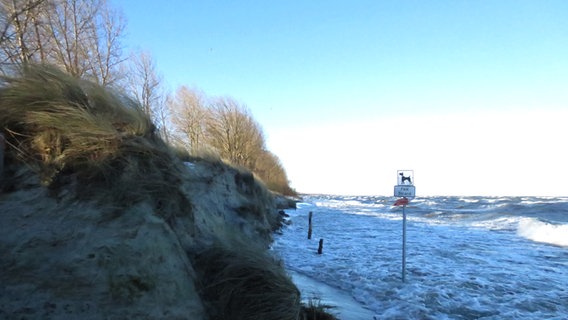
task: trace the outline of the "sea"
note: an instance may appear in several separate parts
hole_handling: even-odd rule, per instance
[[[568,319],[568,197],[419,197],[411,200],[407,206],[393,206],[395,197],[306,195],[295,210],[287,210],[288,224],[275,237],[272,249],[290,271],[332,287],[350,296],[373,315],[369,320],[380,319]],[[405,268],[403,281],[403,216],[406,216]],[[312,212],[312,233],[310,240],[308,236],[309,212]],[[322,252],[318,255],[319,241],[323,240]]]

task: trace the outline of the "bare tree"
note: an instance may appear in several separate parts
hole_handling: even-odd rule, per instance
[[[143,51],[132,54],[128,62],[128,70],[125,77],[122,82],[125,89],[128,92],[140,103],[141,107],[157,126],[165,140],[169,140],[169,136],[167,126],[168,110],[166,106],[166,97],[162,85],[162,78],[157,72],[154,60],[149,53]]]
[[[18,64],[32,61],[38,50],[41,46],[41,42],[37,37],[39,30],[39,23],[37,18],[40,13],[46,6],[47,0],[29,0],[25,1],[7,0],[0,0],[0,20],[2,24],[2,32],[0,36],[0,48],[2,63]]]
[[[208,144],[217,149],[222,157],[227,159],[234,164],[243,166],[254,171],[257,159],[265,146],[264,136],[259,124],[254,120],[245,106],[240,104],[233,99],[228,97],[216,99],[211,107],[210,117],[208,118],[206,128],[206,140]]]
[[[126,23],[122,14],[115,9],[103,4],[101,7],[92,27],[90,28],[91,34],[88,38],[91,43],[88,47],[93,48],[93,57],[89,60],[91,64],[90,69],[95,79],[104,85],[113,84],[120,79],[123,75],[119,73],[119,67],[124,60],[122,50],[121,40],[125,29]]]
[[[191,89],[185,86],[181,86],[177,90],[175,94],[168,104],[172,116],[172,120],[178,139],[188,146],[188,151],[195,151],[200,149],[205,143],[204,139],[206,120],[209,116],[209,112],[207,108],[207,104],[205,95],[197,89]]]
[[[207,149],[214,150],[223,158],[236,165],[242,166],[257,174],[266,184],[270,189],[287,195],[296,195],[295,191],[290,188],[286,173],[278,157],[266,149],[264,135],[260,126],[254,119],[247,108],[230,97],[212,99],[207,97],[200,91],[182,85],[168,103],[171,111],[172,119],[179,141],[191,152],[199,150],[203,147]]]
[[[295,195],[296,193],[290,186],[286,172],[279,158],[275,154],[265,149],[258,157],[254,172],[263,180],[269,189],[273,190],[285,195]]]
[[[168,94],[164,94],[160,97],[160,101],[157,103],[157,107],[154,112],[155,116],[155,120],[159,130],[160,134],[167,143],[173,142],[172,139],[172,133],[171,124],[170,120],[171,116],[168,106],[168,102],[170,98]]]
[[[144,111],[152,120],[157,127],[164,140],[169,142],[170,138],[169,125],[169,116],[168,101],[169,97],[165,94],[162,83],[162,77],[156,69],[156,65],[150,53],[142,51],[131,54],[126,68],[125,75],[120,84],[132,96],[139,102],[141,107]]]
[[[157,74],[155,64],[149,53],[145,52],[133,53],[129,62],[129,66],[126,78],[125,77],[126,82],[125,86],[140,103],[145,113],[153,118],[154,118],[154,114],[152,106],[156,105],[160,99],[161,94],[160,89],[162,78]]]
[[[124,29],[124,23],[122,17],[115,11],[109,9],[105,0],[53,0],[47,15],[46,26],[53,48],[50,52],[50,60],[63,68],[72,75],[91,78],[104,85],[112,84],[116,79],[112,74],[122,61],[121,54],[120,38]]]
[[[18,34],[17,30],[22,30],[17,26],[21,26],[22,17],[28,16],[30,11],[43,2],[45,0],[28,1],[2,0],[0,3],[0,22],[1,26],[0,41],[0,45]],[[14,28],[13,31],[9,29]]]
[[[21,64],[29,62],[55,64],[74,76],[90,78],[104,85],[113,84],[120,76],[118,68],[122,61],[122,50],[120,41],[125,27],[124,20],[118,11],[111,9],[105,0],[0,0],[0,11],[4,25],[0,42],[2,63]]]

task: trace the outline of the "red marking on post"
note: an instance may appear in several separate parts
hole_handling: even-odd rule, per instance
[[[407,205],[409,203],[409,199],[405,197],[401,198],[395,201],[394,206]]]

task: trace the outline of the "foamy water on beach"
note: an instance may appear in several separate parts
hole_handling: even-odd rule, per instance
[[[392,207],[393,197],[355,197],[309,196],[294,210],[287,210],[291,222],[275,240],[273,249],[283,260],[288,269],[312,278],[344,291],[374,313],[378,319],[568,319],[568,198],[508,197],[489,198],[475,197],[434,197],[414,199],[407,208],[407,250],[406,283],[401,282],[402,207]],[[313,211],[313,240],[307,240],[308,216]],[[317,255],[318,239],[324,239],[323,255]]]

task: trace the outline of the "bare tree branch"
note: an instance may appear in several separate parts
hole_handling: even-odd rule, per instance
[[[15,64],[30,62],[55,64],[73,75],[79,77],[86,77],[105,85],[114,84],[121,76],[118,68],[124,60],[122,54],[121,39],[125,25],[124,20],[119,12],[110,8],[105,0],[29,0],[25,1],[11,0],[0,0],[0,12],[5,13],[5,23],[0,44],[1,54],[1,60]]]

